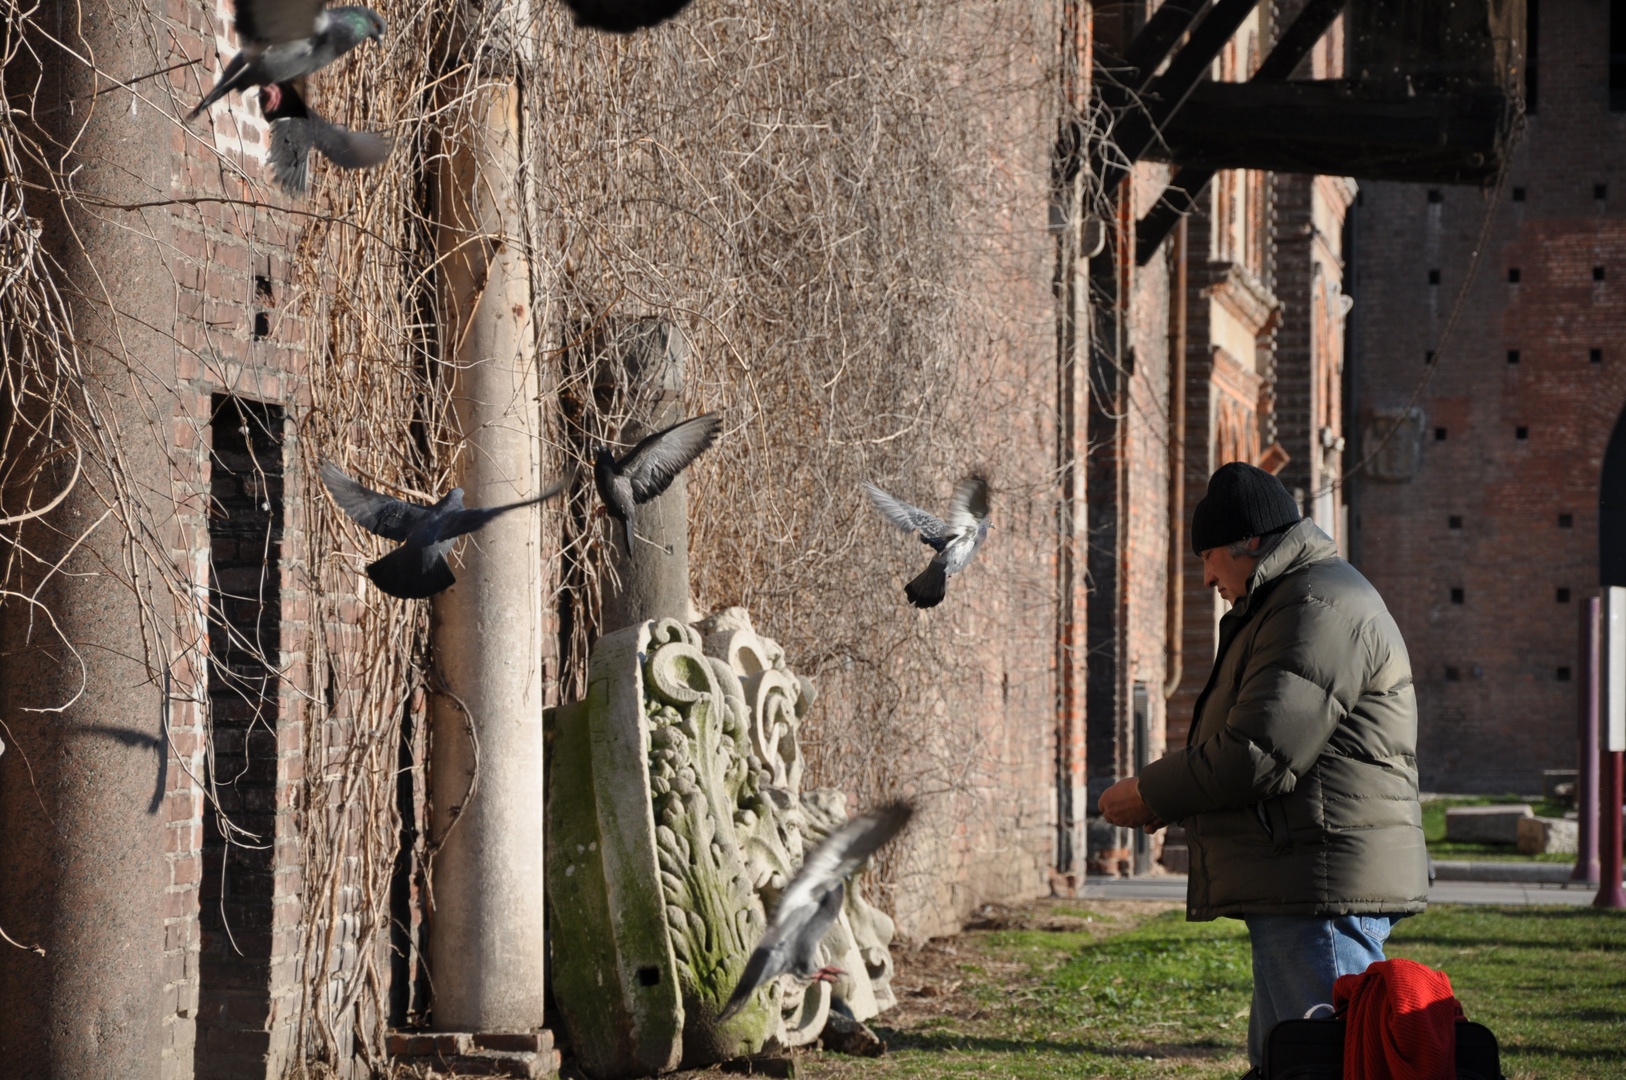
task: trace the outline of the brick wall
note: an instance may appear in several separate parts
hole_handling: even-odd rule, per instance
[[[1607,110],[1607,6],[1546,4],[1540,10],[1539,104],[1498,200],[1484,256],[1452,339],[1440,342],[1493,196],[1475,190],[1386,184],[1364,185],[1354,219],[1353,407],[1362,425],[1374,411],[1404,407],[1423,377],[1428,350],[1440,351],[1439,368],[1418,399],[1424,416],[1421,464],[1411,479],[1392,483],[1361,477],[1352,507],[1358,564],[1383,594],[1408,640],[1420,710],[1419,767],[1425,790],[1537,792],[1543,768],[1574,767],[1578,604],[1598,585],[1597,510],[1602,453],[1626,398],[1626,158],[1626,114]]]
[[[174,290],[177,380],[172,445],[184,542],[174,556],[202,592],[191,615],[200,636],[176,658],[171,696],[173,884],[166,900],[169,1046],[166,1076],[280,1076],[294,1049],[300,973],[301,843],[296,814],[303,777],[304,673],[302,647],[310,607],[302,576],[306,557],[298,472],[292,468],[286,417],[303,399],[305,318],[284,309],[294,272],[288,258],[299,237],[287,216],[257,204],[269,189],[246,182],[262,178],[266,130],[250,97],[231,95],[171,141],[173,205],[164,216],[168,280],[153,283]],[[209,11],[171,1],[168,12],[175,57],[206,55],[215,72],[236,43],[223,35],[231,20],[222,4]],[[169,76],[180,100],[196,99],[198,78],[184,67]],[[227,846],[222,817],[251,834]],[[206,745],[205,702],[212,721],[213,745]],[[261,656],[286,678],[263,669]],[[215,805],[204,797],[211,780]]]

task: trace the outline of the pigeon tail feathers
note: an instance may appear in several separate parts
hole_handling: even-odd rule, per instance
[[[945,598],[947,575],[945,567],[939,560],[935,559],[928,564],[927,568],[905,586],[905,594],[911,604],[918,608],[925,609],[937,606]]]
[[[627,553],[630,557],[634,551],[635,533],[634,524],[630,518],[624,518],[623,523],[625,531],[625,537]]]
[[[398,548],[367,566],[366,570],[369,577],[381,591],[401,599],[425,599],[453,585],[456,579],[443,555],[430,555],[425,549],[407,545]]]
[[[758,948],[751,955],[730,998],[718,1018],[719,1023],[726,1022],[741,1011],[759,989],[778,974],[765,971],[774,950]]]

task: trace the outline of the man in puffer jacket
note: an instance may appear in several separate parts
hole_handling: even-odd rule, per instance
[[[1375,589],[1337,553],[1335,545],[1310,519],[1300,519],[1297,504],[1274,476],[1245,463],[1229,463],[1215,473],[1192,518],[1192,542],[1204,565],[1205,583],[1234,605],[1222,619],[1214,667],[1195,709],[1187,744],[1104,792],[1099,808],[1110,823],[1152,831],[1174,821],[1185,825],[1189,848],[1188,919],[1199,921],[1236,916],[1247,923],[1253,955],[1254,989],[1249,1031],[1250,1077],[1261,1070],[1265,1036],[1278,1020],[1301,1017],[1312,1005],[1331,1001],[1334,980],[1384,958],[1383,945],[1396,918],[1425,910],[1428,882],[1415,763],[1416,711],[1408,655],[1399,631]]]

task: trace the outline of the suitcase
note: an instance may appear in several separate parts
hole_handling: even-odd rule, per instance
[[[1343,1080],[1343,1049],[1345,1022],[1342,1018],[1281,1021],[1268,1034],[1263,1071],[1264,1080]],[[1458,1080],[1504,1080],[1500,1068],[1498,1043],[1492,1032],[1482,1024],[1459,1020],[1456,1025],[1456,1072]]]

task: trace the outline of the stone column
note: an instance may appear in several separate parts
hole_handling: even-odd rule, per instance
[[[662,495],[638,507],[635,519],[637,537],[631,553],[627,553],[619,526],[608,532],[619,586],[605,588],[602,600],[602,634],[645,621],[671,617],[687,623],[690,616],[686,475],[678,477]],[[615,342],[620,354],[605,358],[601,378],[625,378],[628,384],[631,420],[621,433],[618,456],[646,436],[685,419],[683,395],[688,346],[680,330],[658,320],[642,320],[632,324]]]
[[[543,554],[539,508],[507,514],[468,539],[454,568],[458,582],[434,600],[432,627],[434,659],[431,780],[433,859],[429,938],[433,1022],[439,1030],[520,1032],[543,1025],[544,926],[543,883]],[[455,474],[471,507],[518,500],[536,493],[541,484],[539,378],[531,308],[532,286],[522,227],[524,192],[519,181],[520,91],[516,84],[487,79],[467,92],[439,179],[445,352],[457,422],[463,435]]]
[[[27,950],[0,941],[0,1072],[7,1076],[83,1080],[158,1080],[165,1066],[164,985],[167,783],[174,774],[160,720],[165,691],[147,661],[172,643],[143,637],[138,600],[148,590],[161,618],[172,615],[171,600],[130,547],[127,531],[102,498],[115,487],[94,446],[86,445],[85,471],[60,505],[42,519],[6,528],[0,556],[16,573],[0,603],[0,711],[8,743],[0,761],[0,927]],[[62,36],[63,48],[32,32],[7,84],[36,92],[44,152],[100,210],[58,203],[42,190],[26,191],[27,212],[40,218],[42,244],[57,262],[52,273],[69,309],[102,439],[118,444],[133,506],[148,507],[149,540],[161,548],[179,545],[161,508],[173,496],[169,446],[175,372],[175,348],[158,330],[175,322],[162,241],[169,213],[118,210],[170,193],[172,120],[91,72],[77,57],[94,56],[102,71],[127,76],[153,67],[148,39],[133,28],[134,4],[45,5],[36,22]],[[71,451],[48,464],[28,506],[39,507],[68,486],[76,471]],[[23,491],[6,491],[5,514],[22,511]],[[38,83],[27,70],[31,49],[45,61]],[[9,541],[17,536],[40,562],[16,554]]]

